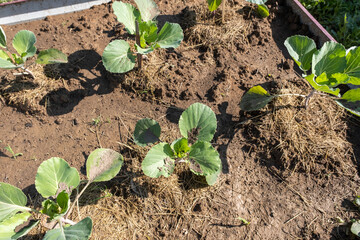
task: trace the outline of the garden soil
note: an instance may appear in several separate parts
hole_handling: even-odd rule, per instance
[[[71,215],[75,221],[90,215],[95,223],[91,239],[349,239],[349,221],[360,216],[352,201],[359,192],[360,120],[321,96],[311,99],[309,108],[305,110],[303,99],[294,97],[281,98],[262,111],[245,113],[238,108],[241,97],[250,87],[260,84],[273,94],[282,91],[309,94],[312,89],[303,80],[283,44],[287,37],[297,34],[311,35],[307,29],[282,1],[269,1],[270,16],[264,19],[257,17],[254,6],[242,0],[227,0],[224,21],[222,23],[222,8],[213,15],[206,10],[206,1],[193,0],[183,1],[157,1],[161,13],[158,19],[160,25],[167,21],[180,23],[184,30],[184,42],[176,49],[154,51],[143,59],[143,67],[124,74],[111,74],[105,70],[101,58],[103,50],[110,41],[117,39],[134,40],[117,21],[111,9],[111,3],[93,7],[87,10],[17,25],[3,26],[9,42],[19,30],[27,29],[36,33],[38,50],[57,48],[68,55],[69,63],[42,67],[37,65],[30,66],[36,77],[35,81],[29,77],[15,78],[9,71],[1,71],[0,132],[0,181],[12,184],[22,189],[29,197],[29,204],[37,208],[42,201],[36,193],[34,182],[38,165],[52,157],[62,157],[81,172],[81,177],[85,179],[85,161],[90,152],[99,147],[110,148],[124,154],[124,165],[118,176],[110,182],[94,184],[80,202],[82,206]],[[185,165],[179,165],[170,178],[150,179],[142,174],[140,166],[148,148],[140,148],[132,142],[131,137],[136,121],[144,117],[156,119],[162,128],[161,140],[170,142],[180,137],[177,123],[182,111],[195,102],[205,103],[217,114],[218,126],[213,145],[219,151],[222,162],[222,173],[215,186],[207,186],[202,178],[194,176]],[[47,229],[39,226],[26,239],[40,239]],[[6,146],[23,155],[13,158]]]

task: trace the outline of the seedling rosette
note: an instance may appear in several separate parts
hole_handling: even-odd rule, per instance
[[[353,47],[346,49],[342,44],[334,42],[327,42],[318,50],[314,41],[308,37],[297,35],[288,38],[284,43],[289,53],[299,67],[303,72],[303,76],[313,88],[312,92],[306,96],[298,94],[286,94],[304,97],[306,97],[305,106],[307,106],[311,97],[315,94],[319,94],[327,96],[335,101],[339,105],[355,115],[360,116],[360,47]],[[247,111],[253,111],[258,110],[263,107],[275,97],[283,96],[285,94],[275,95],[270,95],[265,89],[260,86],[255,86],[248,91],[243,97],[240,103],[240,109]],[[343,86],[345,90],[341,90],[339,86]]]
[[[194,103],[182,113],[179,122],[179,126],[182,137],[169,144],[165,142],[161,142],[152,147],[147,154],[142,163],[142,169],[145,175],[155,178],[162,176],[168,177],[172,174],[176,164],[182,162],[187,163],[191,171],[197,175],[205,176],[206,180],[209,185],[214,185],[221,171],[221,161],[218,152],[212,146],[210,142],[213,138],[217,127],[216,117],[213,111],[208,107],[200,103]],[[138,121],[136,125],[133,137],[135,143],[141,146],[145,146],[159,141],[160,133],[161,132],[159,124],[154,120],[146,118]]]
[[[115,1],[112,6],[114,12],[117,17],[118,21],[124,25],[127,32],[132,35],[136,35],[136,43],[134,46],[136,52],[132,51],[129,43],[123,40],[116,40],[109,43],[105,49],[102,56],[103,64],[107,70],[113,73],[124,73],[132,70],[135,66],[137,59],[140,70],[141,66],[142,55],[148,54],[159,48],[177,48],[183,39],[183,32],[179,24],[166,22],[159,32],[156,19],[159,14],[159,11],[155,3],[151,0],[134,0],[139,9],[136,9],[133,5],[119,1]]]
[[[4,30],[0,26],[0,68],[9,69],[21,69],[24,71],[19,75],[30,75],[33,79],[34,77],[33,73],[27,68],[26,63],[27,59],[36,55],[37,50],[35,46],[36,38],[33,32],[26,30],[22,30],[17,33],[14,37],[12,43],[13,48],[15,49],[17,53],[11,53],[8,48],[6,36]],[[36,63],[43,64],[67,63],[67,56],[59,50],[53,48],[46,50],[40,51],[37,57]]]
[[[53,229],[48,231],[45,235],[43,239],[48,240],[56,239],[60,240],[73,239],[77,239],[82,240],[89,239],[92,231],[92,222],[91,218],[87,217],[76,223],[68,218],[73,208],[87,187],[93,182],[107,181],[116,176],[122,166],[123,160],[121,154],[109,149],[104,149],[100,148],[92,152],[89,156],[86,163],[88,181],[86,185],[71,204],[70,197],[72,190],[79,187],[80,179],[78,171],[72,167],[63,159],[55,157],[49,159],[43,162],[39,167],[36,175],[35,184],[36,189],[45,199],[42,203],[42,207],[40,211],[26,207],[27,199],[24,193],[18,188],[9,184],[0,182],[0,240],[5,239],[17,239],[25,235],[41,221],[39,220],[31,220],[31,211],[43,214],[47,216],[49,221],[54,224],[51,225]],[[29,222],[25,227],[15,232],[15,229],[27,222]],[[57,224],[58,228],[54,228]]]

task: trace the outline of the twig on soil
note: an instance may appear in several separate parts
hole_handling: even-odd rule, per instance
[[[126,144],[119,142],[117,142],[118,144],[126,147],[130,149],[130,150],[134,150],[135,149]]]
[[[286,224],[293,220],[305,212],[303,211],[299,213],[294,216],[286,221],[286,222],[283,223]]]

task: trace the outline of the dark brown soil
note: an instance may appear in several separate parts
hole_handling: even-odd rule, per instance
[[[216,29],[220,31],[223,25],[214,22],[212,15],[205,13],[205,1],[192,0],[184,1],[156,1],[162,13],[158,19],[161,24],[167,21],[180,23],[184,27],[185,39],[180,47],[174,50],[161,50],[153,53],[144,61],[145,69],[117,75],[108,73],[102,65],[101,56],[106,44],[115,39],[132,39],[117,21],[110,4],[97,6],[85,11],[52,17],[43,20],[11,26],[3,26],[9,40],[19,31],[25,29],[33,31],[37,37],[37,49],[58,48],[69,56],[69,63],[45,68],[33,67],[42,74],[49,76],[50,86],[44,90],[38,90],[39,84],[30,79],[13,79],[9,73],[1,70],[0,133],[0,181],[7,182],[21,188],[34,197],[34,181],[37,169],[41,162],[51,157],[62,157],[84,174],[85,158],[97,147],[111,148],[122,153],[126,159],[121,175],[138,170],[144,154],[131,151],[125,144],[135,148],[130,138],[137,120],[146,117],[157,119],[162,127],[163,138],[170,141],[179,137],[177,122],[182,111],[195,102],[201,102],[212,108],[218,118],[218,129],[213,143],[219,152],[223,163],[223,172],[216,186],[197,189],[181,183],[195,181],[185,172],[179,170],[170,180],[162,178],[153,181],[151,186],[144,184],[143,189],[159,197],[161,189],[156,187],[169,181],[175,183],[188,198],[194,199],[186,213],[177,213],[174,222],[167,222],[165,216],[170,213],[165,211],[162,218],[145,218],[153,228],[147,232],[141,222],[129,228],[126,235],[114,235],[110,224],[107,232],[98,225],[94,226],[93,239],[215,239],[348,239],[347,228],[338,222],[340,218],[347,222],[359,215],[351,202],[359,191],[360,119],[344,113],[341,119],[347,153],[339,161],[346,165],[346,171],[341,164],[330,168],[314,165],[322,170],[307,172],[303,169],[289,173],[275,142],[261,126],[264,112],[258,112],[250,115],[240,111],[239,102],[245,91],[254,85],[261,84],[274,93],[284,86],[302,91],[297,93],[307,94],[311,91],[298,74],[283,44],[286,38],[295,34],[308,34],[307,30],[281,1],[269,1],[271,16],[265,19],[258,18],[249,4],[241,0],[228,1],[226,21],[238,28],[223,41],[226,34],[218,36],[218,42],[209,42],[205,37],[214,36],[205,29]],[[143,205],[142,212],[149,208],[147,201],[128,190],[123,190],[132,196],[122,196]],[[10,153],[3,148],[7,145],[24,155],[13,159]],[[26,91],[38,92],[34,101],[26,100]],[[121,180],[120,184],[122,188],[130,188],[130,179]],[[102,122],[95,127],[92,123],[98,117]],[[239,217],[250,221],[249,225],[242,224]],[[307,111],[295,106],[293,111]],[[328,119],[321,124],[334,124]],[[328,108],[326,103],[317,111]],[[259,116],[256,121],[246,120]]]

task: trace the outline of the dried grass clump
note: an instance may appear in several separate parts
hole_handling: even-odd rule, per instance
[[[62,79],[55,76],[56,75],[55,68],[45,68],[41,64],[36,64],[28,68],[34,73],[35,79],[25,76],[14,77],[9,73],[1,80],[0,85],[0,93],[1,95],[9,105],[15,106],[17,108],[22,111],[33,113],[39,113],[44,111],[45,107],[40,105],[40,102],[47,94],[64,86]],[[47,77],[46,75],[50,76],[52,77]]]
[[[347,141],[346,136],[347,125],[344,120],[345,114],[345,110],[340,107],[334,102],[323,96],[315,95],[311,100],[308,109],[301,107],[296,107],[305,105],[303,99],[297,99],[294,97],[286,97],[278,98],[274,103],[275,107],[273,112],[265,116],[257,127],[260,134],[260,138],[265,139],[263,145],[267,150],[269,156],[277,158],[284,169],[295,171],[303,171],[317,175],[321,175],[333,173],[346,173],[354,170],[349,167],[353,156],[351,144]]]
[[[250,26],[238,15],[234,9],[228,7],[226,11],[226,18],[224,23],[218,24],[216,23],[221,22],[221,15],[220,10],[214,17],[212,14],[207,8],[206,4],[200,5],[202,6],[195,7],[196,17],[196,25],[190,27],[184,31],[184,37],[186,41],[192,45],[200,45],[211,49],[216,46],[229,47],[235,44],[246,44],[246,36]],[[187,19],[182,20],[187,22]]]

